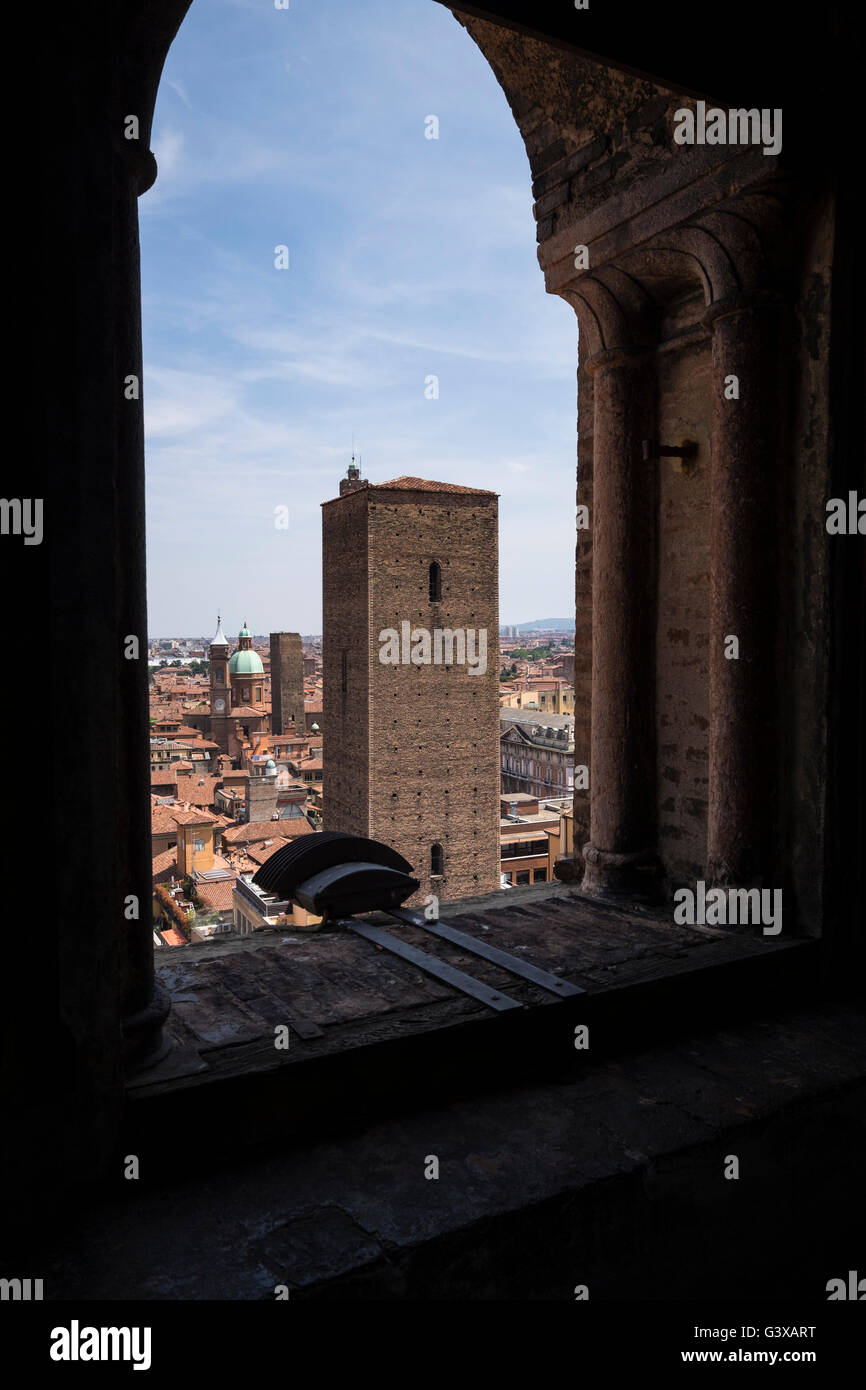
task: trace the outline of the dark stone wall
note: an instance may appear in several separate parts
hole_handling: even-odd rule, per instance
[[[297,633],[270,633],[270,669],[272,712],[271,717],[271,730],[275,733],[283,733],[286,722],[293,721],[301,733],[305,732],[303,653],[301,636]]]
[[[666,259],[666,229],[681,229],[690,248],[693,227],[710,229],[725,245],[735,289],[749,283],[779,295],[778,365],[755,359],[743,388],[761,379],[763,426],[775,433],[774,476],[761,480],[773,513],[746,555],[734,526],[729,566],[757,565],[756,544],[767,560],[765,592],[754,600],[769,635],[759,637],[761,694],[755,696],[755,774],[767,803],[763,855],[768,880],[784,888],[788,923],[813,934],[821,930],[826,884],[814,867],[824,854],[828,703],[831,699],[829,597],[836,561],[856,611],[854,564],[823,526],[833,470],[845,472],[830,427],[833,258],[839,243],[838,192],[844,140],[817,162],[790,75],[778,79],[791,89],[781,156],[768,158],[749,146],[680,146],[673,141],[674,112],[686,102],[681,92],[633,72],[607,67],[584,53],[552,48],[528,33],[457,13],[494,70],[524,138],[532,176],[539,258],[549,290],[573,302],[580,320],[577,501],[590,507],[590,527],[576,536],[575,762],[590,764],[593,606],[600,600],[592,592],[594,447],[593,382],[585,363],[618,333],[654,349],[659,440],[671,445],[693,438],[699,446],[693,469],[681,471],[672,460],[658,460],[659,511],[645,520],[659,534],[654,669],[638,677],[652,685],[657,751],[656,785],[657,851],[668,882],[693,881],[707,866],[710,469],[713,396],[706,305],[721,294],[722,270],[697,270],[701,257]],[[589,794],[575,795],[576,849],[589,838]],[[575,245],[589,247],[589,268],[581,278],[571,263]],[[632,322],[619,324],[603,300],[610,291]],[[608,288],[592,297],[585,283],[600,278]],[[863,766],[862,736],[857,737],[855,763]],[[856,797],[851,770],[847,795]]]
[[[365,491],[357,491],[322,505],[323,544],[323,829],[363,835],[370,834],[370,713],[368,633],[369,629],[369,564]]]
[[[146,672],[122,657],[125,634],[146,632],[140,411],[123,399],[123,377],[140,369],[135,196],[156,174],[148,149],[151,115],[164,56],[187,8],[186,0],[96,0],[83,7],[16,7],[7,17],[8,50],[29,60],[30,73],[6,156],[20,214],[8,258],[13,380],[9,395],[24,427],[4,493],[44,499],[45,535],[40,547],[3,536],[0,561],[17,631],[40,662],[35,707],[23,709],[21,688],[5,681],[0,692],[2,726],[12,738],[28,723],[45,776],[22,779],[3,807],[3,843],[13,848],[4,949],[3,1194],[7,1220],[43,1219],[104,1169],[119,1131],[123,1099],[122,1011],[137,1006],[147,974],[141,938],[122,912],[126,895],[138,894],[146,920],[149,901]],[[824,498],[863,486],[862,232],[856,172],[862,161],[853,13],[838,28],[843,65],[827,62],[826,33],[839,8],[829,5],[807,26],[781,25],[751,13],[748,45],[738,24],[718,28],[712,43],[698,41],[692,24],[658,26],[655,8],[638,5],[601,56],[655,72],[655,78],[593,75],[563,48],[554,57],[512,33],[497,48],[494,31],[472,21],[472,34],[488,54],[528,139],[539,198],[549,198],[538,223],[541,236],[573,240],[576,199],[590,220],[605,215],[606,202],[642,170],[664,178],[670,161],[657,103],[662,81],[744,104],[774,104],[780,81],[792,98],[790,125],[817,180],[795,204],[795,407],[787,428],[792,452],[785,625],[782,684],[787,724],[779,759],[788,772],[783,851],[805,923],[822,923],[831,978],[851,990],[863,980],[864,548],[852,537],[829,548],[815,511]],[[578,547],[578,697],[587,690],[590,533],[583,532]],[[580,368],[579,500],[591,501],[592,387]],[[137,149],[123,143],[122,120],[131,111],[142,117]],[[578,761],[586,762],[586,713],[585,698],[576,727]],[[780,60],[779,43],[800,34],[797,63]],[[364,774],[346,754],[346,788]],[[655,26],[656,44],[640,42],[642,19]],[[594,6],[584,51],[605,14]],[[21,913],[37,889],[47,908]],[[715,156],[705,149],[703,175],[713,177]],[[340,779],[334,774],[332,814],[340,803]],[[815,111],[832,112],[830,136]],[[32,833],[50,815],[50,836]]]
[[[370,821],[374,836],[394,845],[414,866],[421,881],[420,897],[431,891],[448,900],[492,891],[499,886],[498,546],[498,511],[495,497],[454,493],[403,493],[377,489],[369,494],[371,754]],[[378,659],[380,630],[392,627],[399,631],[402,620],[424,629],[472,629],[486,632],[486,671],[471,675],[466,665],[383,665]],[[439,842],[444,850],[444,877],[430,883],[430,847]],[[442,574],[442,602],[430,603],[429,565],[438,561]]]

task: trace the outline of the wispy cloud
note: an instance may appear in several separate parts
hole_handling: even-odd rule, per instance
[[[192,106],[187,93],[182,84],[177,79],[165,78],[166,85],[177,94],[185,106],[191,110]]]
[[[141,200],[150,625],[153,632],[196,632],[209,624],[215,585],[225,605],[235,596],[255,626],[320,630],[320,502],[337,494],[353,435],[373,482],[408,473],[490,488],[500,493],[503,622],[549,606],[549,591],[567,593],[573,584],[576,324],[568,305],[546,296],[537,262],[528,159],[501,90],[478,50],[446,9],[423,0],[293,0],[290,12],[238,0],[205,7],[192,6],[168,55],[153,130],[160,178]],[[273,508],[282,503],[291,509],[288,534],[273,527]],[[440,117],[440,141],[424,140],[424,119],[431,111]],[[274,268],[274,245],[290,246],[290,270]],[[429,374],[439,377],[439,398],[424,395]]]

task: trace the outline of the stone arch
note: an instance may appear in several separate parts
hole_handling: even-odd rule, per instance
[[[492,66],[523,133],[533,178],[538,254],[548,291],[566,299],[576,311],[580,331],[578,497],[593,517],[588,535],[577,534],[577,606],[591,637],[583,674],[592,689],[583,709],[589,747],[576,738],[575,760],[591,762],[591,792],[584,886],[598,892],[631,891],[658,862],[661,799],[657,750],[646,751],[658,728],[660,663],[671,658],[654,643],[662,549],[659,461],[666,450],[684,447],[679,419],[700,419],[704,442],[692,495],[695,511],[691,535],[703,534],[709,572],[705,638],[708,649],[706,844],[700,857],[707,876],[723,882],[757,882],[768,867],[773,778],[772,759],[752,731],[771,728],[777,528],[773,511],[780,459],[773,418],[781,363],[776,316],[785,269],[787,183],[777,160],[754,150],[696,149],[683,156],[669,136],[677,95],[577,54],[565,55],[475,19],[462,20]],[[721,656],[725,632],[746,632],[751,664],[745,680]],[[667,544],[668,580],[687,547]],[[725,395],[725,383],[743,381],[735,410]],[[680,364],[694,362],[690,401]]]

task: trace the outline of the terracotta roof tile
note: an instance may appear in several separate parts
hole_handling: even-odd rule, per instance
[[[215,824],[219,818],[204,808],[187,805],[166,809],[173,810],[173,818],[178,825]]]
[[[161,883],[167,881],[177,874],[176,847],[172,847],[153,857],[152,864],[152,877],[154,883]]]
[[[295,838],[302,834],[315,833],[307,821],[294,818],[287,820],[275,820],[245,823],[228,829],[223,832],[223,841],[228,846],[248,844],[265,840],[278,838],[285,840]]]
[[[175,786],[177,779],[177,774],[175,770],[176,765],[166,769],[158,769],[150,774],[150,779],[151,785],[166,786]]]
[[[232,908],[232,893],[236,876],[229,879],[224,879],[213,882],[204,882],[196,881],[195,886],[196,895],[203,904],[212,910],[223,911]]]
[[[188,944],[187,940],[183,936],[176,928],[164,928],[160,933],[161,937],[166,944],[173,947],[184,946]]]
[[[189,802],[196,806],[210,807],[213,802],[216,789],[221,778],[210,776],[201,776],[193,774],[182,774],[177,777],[177,794],[179,800]]]
[[[265,863],[274,853],[283,848],[286,842],[283,837],[270,844],[263,842],[249,845],[247,852],[247,858],[253,862],[253,871]],[[304,822],[307,826],[307,831],[301,830],[299,834],[308,833],[310,828],[308,823]]]
[[[177,824],[174,818],[174,814],[179,808],[175,802],[167,805],[152,805],[151,816],[151,835],[162,835],[169,834],[177,837]]]
[[[492,491],[408,476],[401,477],[382,483],[369,485],[371,490],[383,489],[443,493],[469,494],[483,496],[494,497],[499,495]]]

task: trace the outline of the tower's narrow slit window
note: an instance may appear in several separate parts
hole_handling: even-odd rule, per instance
[[[431,847],[431,865],[430,870],[431,876],[442,876],[444,871],[444,854],[442,845],[438,843],[434,843]]]
[[[441,567],[438,562],[432,562],[429,568],[429,599],[431,603],[440,602],[442,597],[442,590]]]

